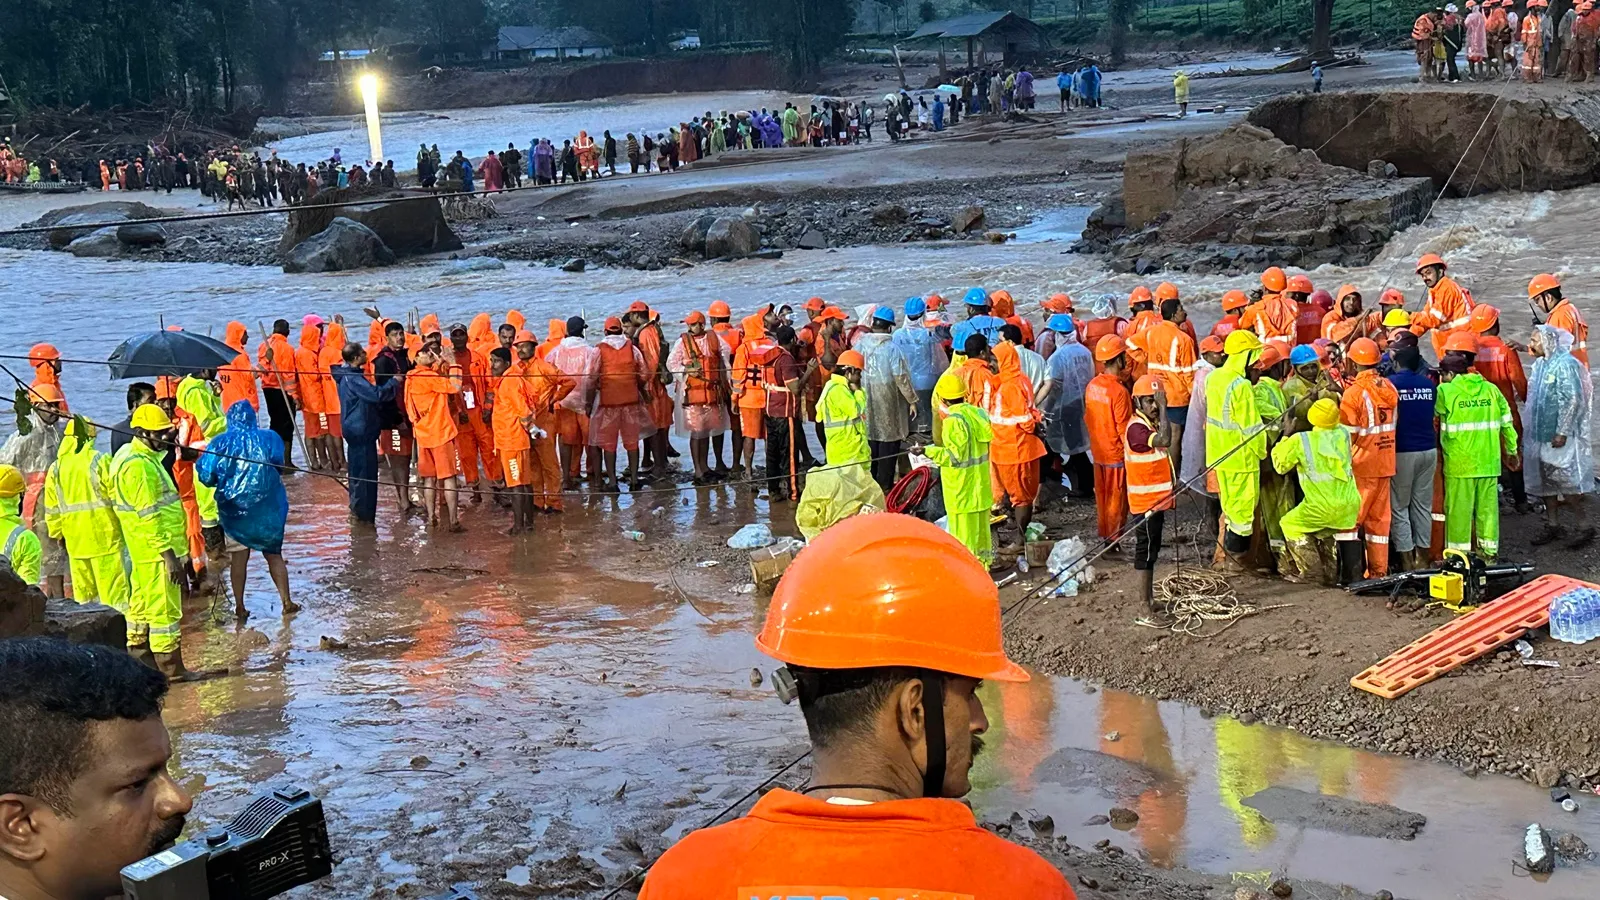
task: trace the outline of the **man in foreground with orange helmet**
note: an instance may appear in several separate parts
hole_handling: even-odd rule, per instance
[[[1530,304],[1539,315],[1543,316],[1544,323],[1564,331],[1573,336],[1572,355],[1586,367],[1590,364],[1587,349],[1587,324],[1572,302],[1564,297],[1559,281],[1552,275],[1542,274],[1535,277],[1530,283],[1528,291]]]
[[[955,800],[971,791],[969,773],[989,724],[977,690],[982,681],[1025,682],[1030,676],[1003,653],[998,593],[987,571],[958,541],[935,526],[907,516],[886,513],[848,518],[820,534],[796,559],[779,583],[756,646],[785,665],[772,678],[784,700],[798,699],[813,749],[811,784],[802,794],[779,788],[764,795],[744,819],[690,834],[660,857],[640,892],[641,900],[760,897],[898,897],[1063,900],[1075,897],[1063,874],[1038,855],[980,828],[969,808]]]

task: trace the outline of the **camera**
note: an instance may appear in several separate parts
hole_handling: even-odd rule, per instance
[[[125,900],[264,900],[331,874],[333,862],[321,801],[297,785],[285,785],[260,794],[228,824],[123,868],[121,873]]]

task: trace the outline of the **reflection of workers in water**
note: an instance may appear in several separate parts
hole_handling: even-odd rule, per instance
[[[1156,699],[1106,690],[1100,696],[1100,729],[1102,734],[1119,732],[1118,741],[1101,741],[1100,752],[1143,766],[1159,776],[1158,781],[1129,802],[1140,815],[1139,834],[1152,863],[1167,869],[1178,864],[1187,816],[1186,780],[1175,764],[1170,740]]]
[[[1056,750],[1051,729],[1055,704],[1055,683],[1048,679],[1036,679],[1026,683],[997,683],[992,686],[1000,700],[985,738],[994,750],[991,758],[1005,771],[1007,783],[1016,790],[1028,790],[1034,786],[1034,773],[1038,765]]]

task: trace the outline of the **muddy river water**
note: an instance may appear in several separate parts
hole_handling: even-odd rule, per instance
[[[432,536],[385,521],[375,537],[349,534],[342,488],[302,474],[291,479],[289,564],[305,613],[280,622],[264,572],[253,575],[248,625],[199,607],[186,623],[185,651],[206,663],[239,665],[243,675],[174,689],[168,708],[182,781],[197,791],[196,824],[227,820],[262,785],[293,779],[324,798],[340,863],[333,877],[304,896],[416,895],[460,882],[518,896],[564,889],[597,897],[638,863],[745,792],[805,749],[802,722],[751,677],[772,667],[750,640],[764,610],[759,598],[729,590],[747,579],[725,549],[718,567],[694,566],[740,524],[768,519],[766,506],[728,488],[580,501],[534,536],[513,541],[498,534],[499,516],[469,510],[467,536]],[[983,818],[1045,812],[1075,845],[1108,837],[1160,864],[1255,879],[1271,872],[1415,898],[1600,897],[1600,868],[1564,868],[1546,884],[1519,877],[1511,864],[1527,822],[1600,835],[1600,797],[1568,815],[1529,785],[1310,740],[1288,731],[1207,718],[1197,710],[1042,677],[1029,685],[986,690],[993,727],[971,800]],[[125,262],[0,250],[0,307],[14,324],[0,345],[14,371],[32,341],[52,339],[69,359],[102,360],[121,335],[166,323],[219,334],[229,318],[255,323],[315,311],[365,323],[359,307],[436,312],[445,321],[518,307],[535,323],[581,311],[593,318],[643,297],[671,319],[718,298],[740,307],[819,294],[845,307],[938,290],[950,297],[973,283],[1007,288],[1028,306],[1052,291],[1125,293],[1138,279],[1108,273],[1093,259],[1070,255],[1062,238],[1081,226],[1081,213],[1043,216],[1025,244],[856,248],[659,272],[601,269],[575,275],[536,265],[450,277],[436,261],[355,274],[288,276],[269,268]],[[1502,304],[1512,333],[1526,332],[1522,287],[1534,271],[1560,271],[1574,297],[1592,296],[1600,280],[1581,227],[1600,207],[1600,187],[1567,192],[1443,201],[1429,224],[1406,231],[1370,267],[1312,271],[1316,284],[1396,285],[1418,296],[1409,262],[1421,250],[1444,252],[1481,301]],[[1284,812],[1259,813],[1244,801],[1272,786],[1406,809],[1428,820],[1413,841],[1344,833]],[[106,421],[122,416],[122,389],[93,364],[70,363],[62,380],[75,409]],[[1245,280],[1210,276],[1179,279],[1201,320],[1216,316],[1216,297]],[[1142,816],[1127,835],[1081,823],[1117,804]],[[644,543],[622,540],[621,529],[644,531]]]

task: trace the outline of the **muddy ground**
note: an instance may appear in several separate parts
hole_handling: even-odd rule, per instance
[[[1535,659],[1558,661],[1560,668],[1528,667],[1507,647],[1391,701],[1352,688],[1350,678],[1396,650],[1451,620],[1452,614],[1438,609],[1407,612],[1388,609],[1387,599],[1245,575],[1230,579],[1240,599],[1261,607],[1284,605],[1241,620],[1224,630],[1214,622],[1197,638],[1134,624],[1143,612],[1133,571],[1126,563],[1106,562],[1098,570],[1107,577],[1074,598],[1051,598],[1023,605],[1007,619],[1008,648],[1020,660],[1043,671],[1195,705],[1213,713],[1288,727],[1310,736],[1385,752],[1448,761],[1469,774],[1505,774],[1548,787],[1563,785],[1587,791],[1600,781],[1600,727],[1592,703],[1600,694],[1600,658],[1593,647],[1568,645],[1540,635],[1532,638]],[[1538,518],[1502,507],[1502,561],[1532,561],[1536,573],[1556,572],[1591,581],[1600,577],[1600,561],[1591,549],[1576,553],[1559,548],[1532,548],[1527,540],[1538,531]],[[1049,538],[1077,533],[1094,547],[1094,508],[1079,504],[1051,508],[1041,517],[1051,525]],[[1168,536],[1197,533],[1202,515],[1194,508],[1168,519]],[[1165,559],[1178,569],[1196,566],[1200,555],[1192,544],[1167,548]],[[1029,589],[1011,586],[1002,595],[1008,609]]]

